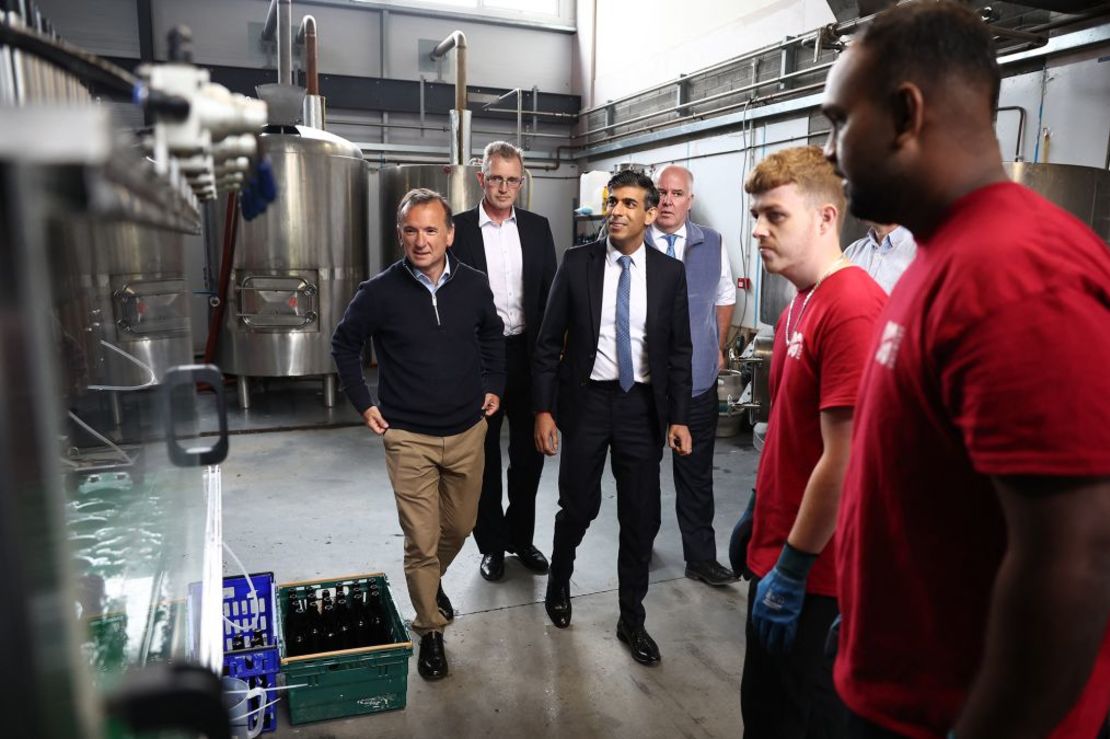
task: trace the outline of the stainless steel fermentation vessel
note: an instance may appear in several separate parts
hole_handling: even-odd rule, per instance
[[[325,405],[334,405],[334,367],[330,353],[331,336],[344,310],[367,271],[368,216],[368,167],[357,147],[345,139],[317,129],[296,126],[296,133],[265,133],[260,138],[262,150],[270,158],[279,190],[278,197],[262,217],[240,223],[224,327],[219,344],[219,363],[222,371],[239,376],[239,398],[241,406],[249,406],[247,377],[324,377]]]
[[[157,384],[173,366],[192,363],[192,342],[184,268],[184,233],[133,222],[106,220],[76,216],[54,224],[51,258],[62,340],[70,343],[81,366],[70,367],[77,394],[88,388],[96,390],[126,390]]]
[[[475,207],[482,200],[483,193],[476,176],[481,167],[444,164],[440,165],[405,165],[383,168],[380,174],[382,201],[381,267],[387,266],[402,257],[396,230],[396,210],[403,196],[410,190],[416,188],[428,188],[445,195],[455,213]]]
[[[1110,242],[1110,170],[1092,167],[1056,164],[1033,164],[1025,162],[1005,162],[1004,166],[1011,179],[1032,189],[1086,223],[1105,241]]]

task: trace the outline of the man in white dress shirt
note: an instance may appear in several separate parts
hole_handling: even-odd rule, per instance
[[[485,447],[485,471],[474,538],[481,552],[480,574],[488,581],[500,581],[505,574],[505,552],[514,553],[521,564],[533,572],[544,573],[549,569],[546,557],[533,543],[536,496],[545,458],[534,447],[531,401],[531,358],[556,267],[556,257],[551,229],[547,218],[514,206],[524,184],[523,152],[508,142],[494,141],[486,147],[481,171],[477,176],[485,194],[477,207],[456,215],[452,253],[461,261],[487,274],[499,317],[504,325],[508,377],[499,412],[489,416]],[[508,421],[509,433],[506,510],[502,505],[501,421]]]

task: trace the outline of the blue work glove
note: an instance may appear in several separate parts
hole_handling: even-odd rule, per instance
[[[817,556],[796,549],[787,543],[784,547],[774,568],[759,582],[752,614],[753,628],[764,648],[771,654],[787,654],[792,648],[805,597],[805,582]]]
[[[274,202],[277,196],[277,184],[273,172],[272,165],[268,157],[264,157],[259,162],[256,170],[257,188],[259,194],[265,205]]]
[[[742,577],[746,580],[751,580],[752,574],[747,565],[747,549],[752,537],[753,525],[753,517],[755,502],[755,491],[754,488],[747,507],[733,529],[729,544],[729,560],[734,575],[738,578]]]

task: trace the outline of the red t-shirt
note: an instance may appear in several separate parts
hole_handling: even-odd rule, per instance
[[[771,406],[767,436],[756,480],[756,505],[747,562],[752,572],[764,577],[775,565],[795,521],[808,480],[823,451],[820,423],[820,411],[855,405],[858,386],[878,316],[887,298],[884,292],[864,270],[852,265],[838,270],[822,281],[802,310],[810,290],[801,292],[792,303],[791,326],[784,326],[790,310],[785,310],[776,327],[769,379]],[[807,593],[836,597],[835,548],[828,545],[818,558],[807,580]],[[788,327],[794,339],[788,347],[785,335]]]
[[[942,737],[955,723],[981,660],[992,585],[1006,547],[1006,528],[990,475],[1110,476],[1110,249],[1077,219],[1020,185],[1000,182],[977,190],[954,203],[931,238],[918,242],[917,256],[892,293],[868,357],[855,416],[852,452],[840,510],[837,559],[843,622],[834,676],[838,692],[853,711],[874,723],[913,737]],[[1054,736],[1093,737],[1110,707],[1110,631],[1086,690]]]

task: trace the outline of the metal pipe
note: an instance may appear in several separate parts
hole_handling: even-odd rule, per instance
[[[516,146],[520,149],[522,146],[522,121],[523,93],[521,89],[517,87],[516,125]]]
[[[607,143],[615,139],[638,133],[653,131],[660,128],[671,126],[678,123],[715,116],[719,114],[758,103],[762,103],[803,92],[824,88],[825,83],[821,82],[777,92],[743,102],[725,106],[660,123],[642,127],[610,136],[602,142],[588,142],[585,147],[600,143]]]
[[[747,85],[688,102],[631,118],[627,120],[593,129],[589,129],[574,138],[581,139],[612,129],[618,128],[694,106],[737,95],[741,93],[776,84],[786,80],[817,72],[825,71],[834,66],[832,62],[781,75],[775,78],[763,81],[755,81]],[[813,85],[781,91],[785,93],[791,93],[810,88]],[[680,117],[674,120],[683,120],[687,118],[705,115],[705,113],[700,113],[693,116]],[[824,81],[819,86],[824,86]]]
[[[318,60],[318,35],[316,19],[311,15],[304,15],[297,36],[297,42],[304,44],[303,54],[306,77],[306,94],[311,95],[319,95]]]
[[[488,110],[493,105],[507,98],[520,92],[520,88],[515,88],[501,95],[494,100],[487,103],[482,106],[482,110]]]
[[[333,124],[357,126],[393,128],[415,130],[423,132],[428,131],[449,132],[449,126],[443,125],[426,125],[395,123],[353,119],[340,117],[333,117],[328,119]],[[540,138],[554,138],[566,140],[571,137],[567,134],[543,133],[530,132],[529,136]],[[473,129],[471,133],[496,136],[504,136],[505,132],[489,129]]]
[[[604,125],[597,129],[591,129],[575,135],[574,139],[584,139],[610,129],[617,129],[630,124],[657,118],[661,115],[677,112],[679,108],[687,108],[725,98],[729,98],[742,92],[750,92],[788,79],[792,79],[808,72],[823,71],[833,67],[833,61],[806,69],[779,75],[774,79],[746,84],[742,87],[711,95],[707,98],[688,102],[683,105],[672,105],[672,107],[631,118],[626,121]],[[688,115],[641,129],[635,131],[649,130],[661,126],[696,118],[701,118],[719,111],[742,107],[755,101],[751,100],[742,103]],[[806,90],[811,90],[825,87],[825,81],[796,88],[792,88],[764,96],[757,100],[766,100]],[[626,135],[633,131],[624,131],[618,135]]]
[[[250,409],[250,398],[249,377],[240,374],[237,378],[237,394],[239,407],[244,410]]]
[[[467,97],[466,86],[467,82],[466,71],[466,57],[467,43],[465,35],[462,31],[456,30],[439,43],[429,56],[436,61],[452,49],[456,49],[455,90],[455,109],[461,111],[465,110],[467,105]]]
[[[532,89],[532,123],[531,128],[532,132],[532,136],[536,136],[538,129],[538,100],[539,90],[538,85],[534,85]]]
[[[1040,46],[1046,44],[1048,39],[1044,35],[991,25],[987,27],[991,33],[997,36],[1028,42]]]
[[[455,78],[455,113],[452,117],[452,139],[453,163],[457,165],[465,165],[471,153],[470,136],[469,113],[467,109],[467,89],[466,66],[467,43],[465,35],[462,31],[456,30],[439,43],[430,54],[431,59],[437,60],[454,48],[456,53]]]
[[[998,108],[996,112],[1015,111],[1019,112],[1019,121],[1015,151],[1015,161],[1019,161],[1023,160],[1023,147],[1024,133],[1026,118],[1026,112],[1024,108],[1020,106],[1004,106]]]
[[[567,113],[551,111],[536,111],[535,115],[552,118],[578,119],[579,114],[575,113]],[[515,109],[490,108],[485,111],[488,112],[515,114]]]
[[[292,55],[291,0],[271,0],[261,37],[263,41],[277,41],[277,58],[278,80],[280,84],[292,85]]]

